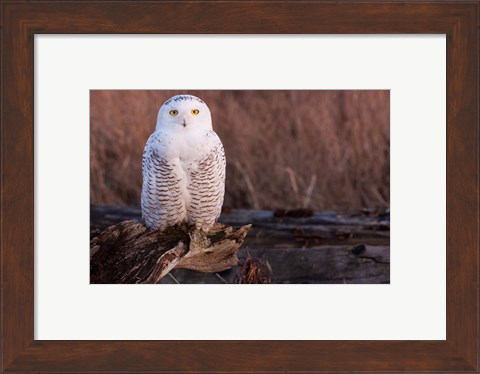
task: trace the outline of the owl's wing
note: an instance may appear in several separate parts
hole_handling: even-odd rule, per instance
[[[197,163],[197,167],[190,174],[190,182],[188,186],[188,190],[191,198],[187,212],[190,222],[195,224],[198,227],[209,227],[219,218],[224,198],[226,169],[226,162],[224,148],[218,136],[212,130],[211,137],[212,146],[207,154]]]
[[[143,154],[142,165],[143,183],[141,197],[142,216],[145,221],[146,226],[152,229],[163,229],[168,226],[179,223],[186,218],[186,212],[185,203],[182,198],[181,183],[181,178],[178,174],[178,165],[173,161],[162,156],[162,149],[154,134],[147,141]]]

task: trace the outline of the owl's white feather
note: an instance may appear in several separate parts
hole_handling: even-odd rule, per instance
[[[161,107],[158,115],[156,129],[147,141],[144,151],[142,165],[143,181],[141,199],[142,213],[146,226],[152,229],[162,229],[172,225],[184,222],[206,230],[214,224],[220,215],[224,197],[225,185],[225,170],[226,164],[223,146],[218,136],[213,130],[210,110],[202,100],[192,95],[177,95],[166,101]]]

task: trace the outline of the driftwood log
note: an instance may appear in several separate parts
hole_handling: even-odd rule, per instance
[[[252,227],[248,232],[243,245],[237,253],[239,264],[232,269],[216,273],[201,273],[175,268],[170,273],[175,279],[169,276],[160,279],[160,283],[208,283],[264,283],[269,281],[273,283],[358,283],[377,284],[390,282],[390,215],[388,210],[365,210],[353,212],[318,211],[299,210],[287,211],[283,210],[269,211],[268,210],[224,210],[219,221],[226,225],[238,227],[251,223]],[[94,236],[107,227],[126,220],[140,222],[141,212],[139,207],[98,206],[91,205],[91,230]],[[261,280],[251,274],[261,275]]]
[[[245,225],[239,228],[235,228],[217,223],[208,233],[185,225],[168,228],[164,231],[147,229],[143,224],[127,220],[109,227],[103,231],[94,233],[90,245],[90,283],[157,283],[173,269],[186,269],[206,273],[213,273],[230,269],[238,263],[237,253],[251,225]]]

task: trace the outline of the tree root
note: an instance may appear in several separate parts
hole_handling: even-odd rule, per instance
[[[147,229],[143,224],[130,221],[125,221],[109,227],[92,238],[90,244],[90,284],[143,283],[153,284],[159,281],[172,270],[176,268],[187,269],[199,272],[212,273],[230,269],[238,263],[237,252],[240,248],[251,226],[247,225],[237,228],[217,223],[207,232],[185,225],[170,227],[162,231],[155,231]]]

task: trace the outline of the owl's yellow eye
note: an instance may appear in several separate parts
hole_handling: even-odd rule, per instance
[[[178,110],[172,110],[168,113],[172,116],[176,116],[178,114]]]
[[[199,110],[198,109],[194,109],[190,112],[194,115],[198,115],[199,114]]]

